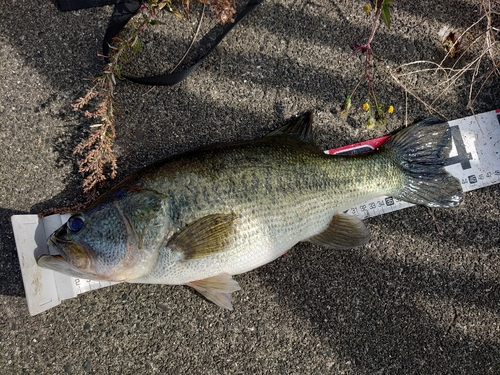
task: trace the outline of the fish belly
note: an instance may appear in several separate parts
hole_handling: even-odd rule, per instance
[[[326,229],[335,213],[335,209],[326,205],[322,198],[314,204],[310,202],[296,203],[294,209],[283,206],[279,210],[277,206],[261,209],[260,215],[243,214],[237,230],[237,234],[231,247],[218,253],[209,255],[199,259],[182,260],[182,255],[174,251],[167,246],[161,249],[159,258],[155,269],[145,277],[134,281],[161,284],[177,285],[207,278],[225,273],[232,275],[244,273],[269,263],[285,253],[297,243],[320,233]]]

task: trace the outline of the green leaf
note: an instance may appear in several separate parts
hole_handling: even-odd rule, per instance
[[[140,39],[138,38],[133,46],[133,53],[136,54],[139,52],[142,46]]]
[[[347,96],[347,97],[342,105],[340,113],[342,115],[347,116],[348,113],[351,107],[351,96]]]
[[[380,16],[388,28],[390,28],[390,14],[388,6],[384,4],[382,7],[381,14]]]
[[[118,63],[115,67],[114,71],[116,76],[121,80],[122,79],[121,70],[121,65],[119,64]]]
[[[179,12],[174,10],[170,11],[172,12],[172,14],[181,20],[183,19],[183,15]]]

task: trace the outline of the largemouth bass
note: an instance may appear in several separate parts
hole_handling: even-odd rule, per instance
[[[342,213],[352,206],[382,195],[390,195],[409,202],[434,207],[453,207],[461,203],[463,194],[460,183],[442,168],[451,148],[451,132],[447,123],[437,120],[427,120],[406,128],[394,135],[379,150],[360,156],[328,156],[314,144],[311,123],[313,114],[307,113],[291,120],[281,128],[260,139],[237,143],[213,145],[174,156],[133,173],[82,211],[73,214],[67,222],[50,236],[47,244],[56,248],[59,255],[42,255],[37,261],[39,266],[74,276],[100,280],[141,283],[188,285],[221,307],[232,309],[231,293],[241,288],[231,276],[249,271],[272,261],[302,240],[334,249],[347,249],[368,243],[371,234],[360,219]]]

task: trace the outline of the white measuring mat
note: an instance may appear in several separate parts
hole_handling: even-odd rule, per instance
[[[36,215],[12,215],[12,225],[19,258],[29,313],[33,316],[60,304],[62,300],[75,297],[79,294],[117,283],[79,279],[39,267],[35,262],[38,255],[49,252],[55,254],[53,249],[48,248],[46,241],[50,234],[68,220],[70,214],[64,215],[53,215],[41,218]],[[452,132],[453,147],[449,158],[446,162],[446,169],[454,176],[460,180],[464,192],[495,184],[500,183],[500,109],[448,122]],[[351,208],[346,212],[362,219],[402,209],[413,205],[391,197],[383,196]],[[361,153],[377,147],[389,137],[384,137],[374,140],[326,151],[329,154]]]

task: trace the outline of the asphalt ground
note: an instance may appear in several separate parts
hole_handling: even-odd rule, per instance
[[[81,295],[39,315],[29,317],[10,220],[13,214],[37,213],[48,208],[72,205],[85,200],[73,148],[86,138],[91,121],[69,106],[90,86],[89,79],[101,73],[102,60],[97,56],[112,8],[106,7],[61,13],[49,0],[0,1],[0,372],[4,374],[366,374],[500,374],[500,187],[496,185],[465,194],[463,205],[450,210],[416,207],[366,220],[373,239],[364,247],[347,251],[332,251],[302,242],[278,260],[251,272],[235,277],[243,288],[234,294],[234,312],[224,311],[186,287],[122,284]],[[385,61],[376,62],[375,89],[379,103],[395,106],[386,127],[368,130],[361,106],[368,96],[367,85],[361,85],[353,99],[353,107],[347,119],[339,115],[339,107],[363,74],[363,59],[352,55],[352,43],[362,43],[369,34],[371,16],[362,11],[363,1],[331,0],[267,0],[237,26],[195,73],[177,86],[152,88],[122,81],[116,87],[118,179],[139,168],[164,157],[202,145],[254,138],[265,134],[291,116],[312,108],[316,114],[314,129],[318,145],[326,149],[378,136],[413,121],[436,115],[395,84],[386,71],[399,65],[420,60],[440,61],[444,53],[438,36],[443,27],[465,29],[479,18],[478,9],[469,1],[451,1],[441,5],[425,0],[398,3],[391,7],[392,28],[379,27],[373,42],[374,52]],[[158,73],[174,66],[190,43],[202,8],[193,2],[189,20],[181,21],[165,12],[158,27],[145,32],[142,52],[127,64],[130,74]],[[466,105],[473,72],[467,72],[435,103],[442,115],[454,120],[471,114]],[[443,91],[443,73],[423,72],[408,84],[430,102]],[[493,75],[483,88],[474,106],[477,113],[500,108],[499,79]],[[221,30],[206,12],[198,39],[208,34],[209,40]],[[204,48],[196,43],[187,64]],[[487,62],[478,71],[483,78],[490,67]],[[472,50],[463,60],[471,62],[475,56]]]

